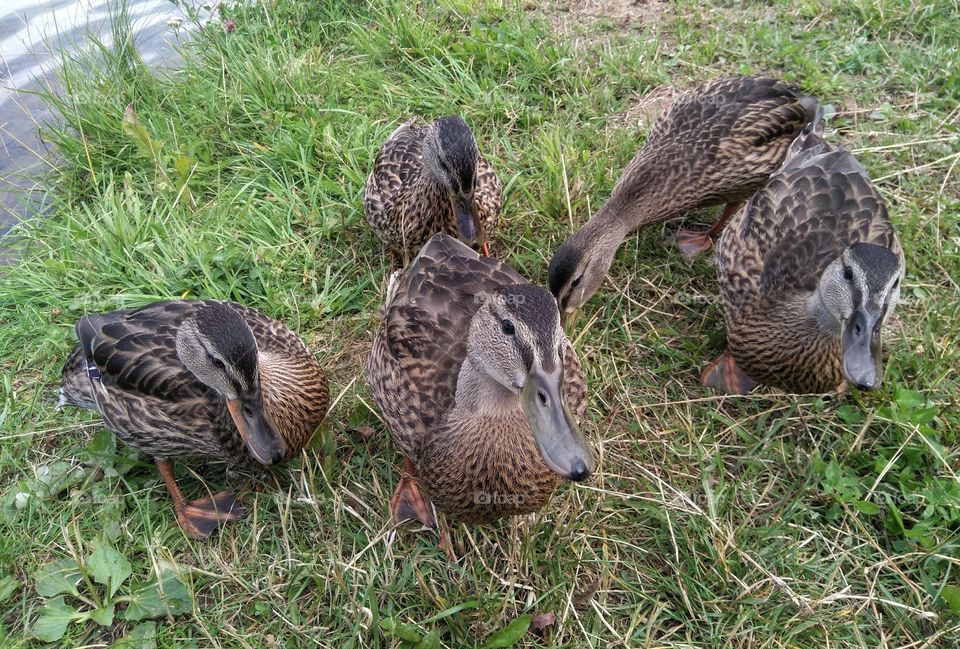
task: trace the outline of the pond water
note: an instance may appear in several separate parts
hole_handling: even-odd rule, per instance
[[[63,55],[88,47],[92,36],[110,45],[111,17],[116,11],[116,0],[3,0],[0,4],[0,150],[0,242],[15,222],[44,211],[42,192],[37,191],[38,181],[56,154],[39,137],[39,126],[56,118],[31,91],[47,84],[55,85],[55,71]],[[128,0],[126,4],[140,55],[149,64],[168,63],[174,56],[172,45],[186,36],[184,30],[175,31],[167,21],[185,16],[171,0]],[[0,250],[0,262],[10,259]]]

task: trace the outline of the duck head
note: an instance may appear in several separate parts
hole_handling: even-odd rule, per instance
[[[567,341],[561,328],[555,301],[545,289],[526,284],[501,287],[485,297],[471,322],[467,345],[468,354],[472,363],[490,379],[518,397],[524,414],[543,460],[552,471],[574,482],[586,480],[595,468],[595,462],[588,444],[582,435],[563,395],[563,371],[562,358]]]
[[[866,243],[857,243],[845,249],[839,257],[829,264],[819,279],[816,295],[821,318],[839,338],[842,352],[843,373],[848,382],[860,389],[869,390],[880,386],[882,374],[881,331],[886,319],[893,310],[899,297],[900,282],[904,272],[903,260],[887,247]]]
[[[478,150],[473,134],[466,122],[457,115],[438,118],[429,128],[424,138],[423,159],[425,167],[447,191],[456,222],[458,238],[475,250],[479,250],[484,240],[474,199]]]
[[[269,423],[263,411],[258,370],[258,348],[251,329],[236,310],[223,303],[207,303],[195,315],[181,323],[176,338],[177,354],[186,367],[203,383],[217,392],[225,398],[231,416],[250,454],[261,464],[270,465],[280,462],[286,455],[286,444]]]
[[[624,233],[618,229],[610,227],[596,227],[603,222],[595,217],[589,221],[580,230],[569,236],[555,253],[549,265],[548,274],[550,292],[554,295],[560,312],[561,324],[566,325],[577,311],[596,293],[608,273],[619,246],[623,242]]]

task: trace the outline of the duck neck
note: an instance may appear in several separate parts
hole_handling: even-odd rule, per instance
[[[840,345],[839,326],[823,305],[817,290],[811,294],[803,291],[775,301],[764,301],[755,309],[744,312],[727,312],[726,317],[729,344],[741,368],[752,378],[760,382],[774,385],[793,392],[825,392],[836,388],[843,379],[840,363]]]
[[[258,371],[261,393],[261,405],[266,419],[276,435],[283,439],[286,449],[286,458],[291,457],[299,453],[322,420],[325,411],[327,387],[324,378],[315,365],[298,361],[284,354],[261,350],[258,355]],[[305,403],[315,407],[305,407]]]
[[[467,355],[462,364],[458,376],[456,394],[456,403],[451,415],[465,415],[471,417],[499,417],[505,412],[515,411],[520,412],[520,407],[518,395],[511,391],[488,375]]]
[[[607,201],[590,221],[596,219],[600,228],[611,229],[616,223],[616,229],[624,231],[624,236],[642,227],[663,221],[683,213],[695,206],[696,202],[690,205],[689,196],[677,189],[677,177],[679,169],[674,169],[674,165],[664,165],[657,151],[644,148],[629,164],[622,174]]]
[[[839,335],[839,326],[823,305],[818,290],[811,293],[797,292],[780,299],[776,305],[763,306],[760,310],[763,314],[776,314],[776,322],[771,320],[770,326],[779,330],[787,330],[792,333],[788,340],[784,340],[781,344],[800,348],[809,346],[811,340]]]
[[[805,299],[800,295],[797,300],[798,304],[793,308],[797,311],[801,311],[805,313],[809,328],[815,328],[822,335],[840,336],[840,324],[829,311],[823,301],[819,290],[815,290],[809,295]]]
[[[418,459],[421,485],[425,487],[437,508],[455,519],[474,522],[494,520],[502,516],[533,511],[541,508],[561,479],[544,464],[520,405],[518,396],[492,379],[467,357],[461,368],[456,389],[456,403],[441,424],[430,429],[419,450]]]
[[[493,379],[473,362],[468,355],[461,367],[458,378],[454,405],[448,413],[442,428],[432,432],[428,453],[433,456],[427,463],[432,464],[461,461],[464,455],[488,465],[492,458],[511,454],[523,443],[518,433],[529,429],[521,408],[518,396]]]

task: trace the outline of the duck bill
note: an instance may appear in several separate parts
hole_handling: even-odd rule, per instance
[[[561,308],[560,313],[560,320],[561,326],[568,335],[574,330],[577,311],[576,309],[565,309]]]
[[[567,479],[578,482],[588,479],[596,466],[590,447],[582,435],[561,393],[560,368],[553,375],[536,370],[530,371],[521,393],[521,405],[543,459],[551,470]]]
[[[882,373],[880,332],[878,325],[880,314],[873,315],[859,307],[843,324],[841,343],[844,375],[849,383],[864,391],[879,387]]]
[[[454,200],[453,204],[458,234],[458,238],[463,242],[475,250],[479,250],[482,245],[478,216],[474,207],[473,195],[467,195],[459,194]]]
[[[227,400],[228,409],[242,439],[251,455],[259,462],[264,465],[269,466],[280,462],[285,454],[285,445],[267,421],[257,399],[242,398]]]

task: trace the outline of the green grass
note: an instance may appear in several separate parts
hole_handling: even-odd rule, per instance
[[[227,34],[217,22],[197,31],[177,70],[147,70],[130,46],[67,62],[62,96],[49,98],[66,122],[46,133],[61,157],[48,182],[52,213],[23,227],[23,260],[0,273],[0,605],[0,645],[31,646],[35,622],[56,591],[34,576],[74,559],[96,572],[118,562],[106,542],[131,564],[114,597],[92,578],[64,603],[85,612],[117,603],[112,625],[85,619],[70,624],[60,646],[104,646],[125,637],[131,646],[191,647],[393,646],[475,646],[523,614],[556,613],[544,637],[526,634],[517,646],[782,647],[951,647],[960,635],[960,452],[957,445],[960,348],[959,112],[960,9],[956,3],[900,0],[742,3],[516,2],[370,3],[270,0],[224,11],[238,28]],[[664,238],[680,226],[674,222],[627,239],[604,288],[586,307],[575,339],[593,390],[585,429],[602,463],[587,485],[564,487],[548,509],[531,520],[451,530],[460,560],[451,565],[430,535],[392,530],[386,511],[400,459],[374,410],[362,377],[389,262],[364,222],[361,199],[364,180],[380,142],[409,114],[462,113],[505,182],[506,206],[493,251],[540,284],[551,252],[605,200],[622,167],[644,141],[648,99],[731,72],[771,72],[799,84],[834,108],[829,139],[854,150],[876,180],[902,236],[908,261],[903,301],[885,337],[888,358],[884,387],[875,393],[834,397],[784,395],[764,388],[745,398],[720,398],[697,386],[699,368],[724,347],[714,270],[706,259],[688,267]],[[336,401],[324,435],[294,463],[261,476],[226,474],[217,466],[202,475],[209,488],[236,487],[250,514],[202,544],[187,540],[176,525],[164,486],[150,463],[115,445],[92,413],[55,410],[59,374],[79,315],[172,297],[232,298],[266,311],[298,329],[328,368]],[[169,619],[158,609],[138,620],[157,575],[176,593]],[[196,476],[179,467],[187,493],[202,492]]]

